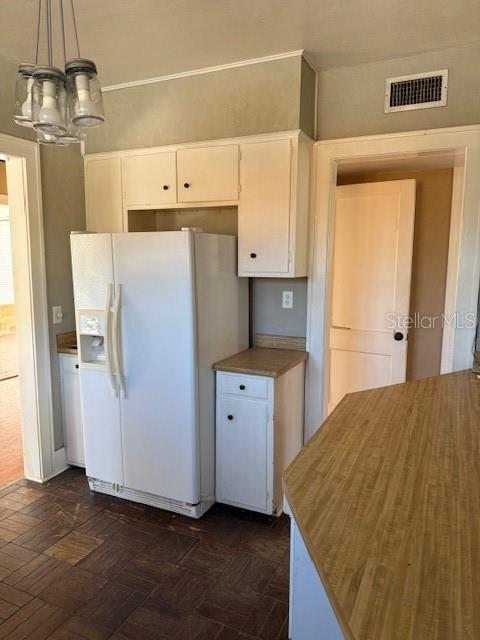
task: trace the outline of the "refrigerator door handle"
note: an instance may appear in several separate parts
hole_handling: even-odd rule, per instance
[[[120,388],[120,394],[121,398],[126,398],[126,388],[125,377],[123,369],[123,362],[120,343],[119,321],[121,298],[121,285],[115,285],[115,295],[113,309],[113,353],[115,368]]]
[[[106,360],[106,365],[108,376],[112,391],[113,396],[117,398],[117,386],[114,372],[112,366],[112,354],[111,350],[112,342],[111,319],[112,314],[111,310],[112,306],[113,288],[113,284],[107,284],[107,290],[105,308],[105,327],[104,344]]]

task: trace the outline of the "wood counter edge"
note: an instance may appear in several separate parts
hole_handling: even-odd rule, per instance
[[[304,363],[308,360],[308,352],[277,349],[269,349],[273,352],[277,352],[282,351],[289,355],[293,362],[288,362],[279,369],[274,371],[265,367],[243,366],[229,365],[224,363],[237,356],[245,352],[251,351],[251,349],[247,349],[240,352],[213,364],[212,367],[215,371],[221,371],[231,373],[235,373],[247,375],[255,375],[265,377],[278,378],[285,373],[299,364]],[[252,348],[255,349],[267,349],[263,347]]]

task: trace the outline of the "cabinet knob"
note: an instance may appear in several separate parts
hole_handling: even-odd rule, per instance
[[[244,384],[240,384],[239,387],[239,389],[243,391],[246,388]]]
[[[184,188],[186,189],[190,188],[191,184],[190,186],[190,183],[185,182],[184,184]]]
[[[394,340],[397,341],[401,341],[404,339],[404,335],[403,333],[398,331],[394,333]]]
[[[229,414],[227,417],[228,420],[231,421],[235,418],[234,417],[232,414]]]
[[[169,186],[167,185],[163,185],[163,190],[168,190],[169,188]]]
[[[258,256],[257,255],[256,253],[250,253],[250,258],[254,259]]]
[[[79,364],[75,364],[75,368],[78,369],[79,369]]]

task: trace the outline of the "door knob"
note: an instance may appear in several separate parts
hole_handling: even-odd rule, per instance
[[[227,416],[227,418],[230,422],[231,421],[234,419],[234,416],[230,414]]]
[[[394,340],[397,341],[401,341],[404,339],[404,335],[403,333],[398,331],[394,333]]]

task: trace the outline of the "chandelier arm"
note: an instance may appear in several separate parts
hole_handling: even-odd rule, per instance
[[[40,36],[41,18],[42,0],[38,0],[37,26],[36,35],[35,59],[35,64],[38,65],[39,57],[39,48]]]
[[[74,6],[74,1],[70,0],[72,16],[74,31],[76,45],[77,53],[77,57],[80,58],[80,52],[78,36],[76,18]]]
[[[64,19],[63,0],[58,0],[59,2],[60,21],[62,42],[63,56],[64,66],[66,62],[66,51],[65,30]]]

